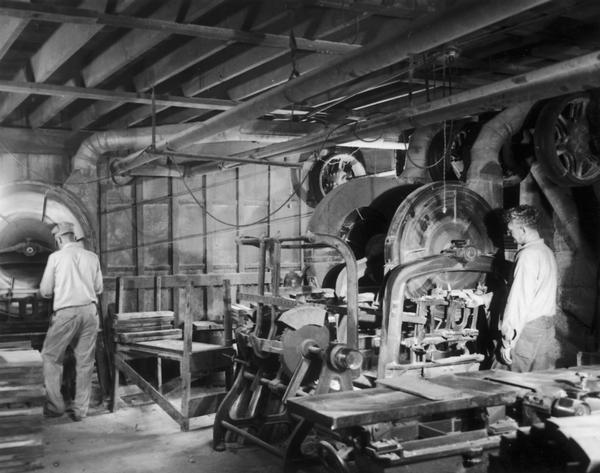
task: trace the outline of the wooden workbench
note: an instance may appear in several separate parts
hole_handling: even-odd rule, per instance
[[[562,390],[575,387],[580,380],[578,373],[585,371],[589,379],[600,379],[600,365],[585,366],[528,373],[516,373],[500,370],[491,370],[444,375],[428,379],[405,376],[378,380],[378,387],[369,389],[295,398],[288,400],[289,413],[300,416],[308,421],[334,430],[354,426],[366,425],[378,422],[392,421],[477,407],[487,407],[514,404],[518,398],[529,392],[550,396]]]
[[[290,413],[300,416],[310,422],[333,429],[337,429],[388,421],[392,421],[477,407],[487,407],[510,404],[516,401],[519,389],[513,386],[498,384],[482,379],[475,379],[453,374],[429,379],[405,377],[394,378],[382,381],[379,387],[367,389],[289,399],[288,406]]]

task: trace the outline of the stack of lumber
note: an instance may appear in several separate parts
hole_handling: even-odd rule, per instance
[[[43,418],[43,405],[45,397],[43,386],[42,358],[37,350],[3,349],[0,352],[0,471],[4,473],[22,472],[42,468],[40,461],[43,454],[42,422]]]
[[[116,341],[122,343],[134,343],[144,341],[167,339],[180,339],[182,336],[182,330],[173,328],[174,322],[174,312],[170,311],[148,311],[146,312],[135,312],[119,313],[115,314],[113,322],[113,328]]]

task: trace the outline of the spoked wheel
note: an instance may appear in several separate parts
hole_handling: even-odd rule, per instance
[[[600,181],[600,150],[592,135],[600,117],[594,115],[598,107],[593,98],[588,94],[577,94],[557,98],[550,101],[545,105],[538,116],[535,132],[536,158],[551,180],[560,185],[570,187],[590,185]]]
[[[326,156],[317,159],[309,171],[309,179],[310,197],[313,202],[317,203],[327,194],[336,187],[354,178],[366,175],[366,170],[361,156],[353,154],[341,153],[334,152]]]
[[[434,135],[427,151],[427,163],[432,180],[437,181],[441,180],[454,181],[465,181],[468,168],[470,164],[470,151],[480,129],[480,124],[476,122],[469,122],[463,125],[447,126]]]

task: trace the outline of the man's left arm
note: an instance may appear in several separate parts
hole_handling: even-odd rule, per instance
[[[536,288],[536,280],[539,267],[539,263],[536,253],[529,251],[525,251],[519,256],[514,273],[514,279],[509,292],[507,303],[505,309],[501,328],[503,339],[510,344],[520,333],[527,321],[528,314],[532,309],[532,305]]]

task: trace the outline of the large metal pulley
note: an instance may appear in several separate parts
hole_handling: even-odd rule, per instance
[[[93,231],[84,209],[73,195],[64,189],[43,183],[30,181],[23,181],[0,186],[0,298],[7,297],[11,299],[24,298],[36,294],[49,254],[56,248],[51,229],[56,222],[66,221],[74,224],[76,238],[86,237],[84,244],[89,248],[94,248]]]
[[[570,187],[590,185],[600,181],[600,133],[598,129],[600,122],[600,104],[595,94],[582,93],[560,97],[551,100],[543,107],[538,116],[534,135],[536,156],[541,166],[550,179],[558,185]]]
[[[454,247],[457,242],[482,254],[492,253],[495,249],[488,235],[486,221],[492,210],[482,197],[459,182],[436,182],[421,187],[410,194],[397,209],[388,231],[385,246],[385,262],[387,271],[397,266],[403,265],[422,258],[446,253]],[[480,275],[460,272],[453,273],[449,272],[429,276],[430,284],[454,288],[476,283]],[[420,295],[431,286],[425,283],[422,289],[412,295]]]
[[[326,350],[329,344],[329,332],[326,327],[314,325],[306,325],[297,330],[289,330],[284,333],[281,340],[283,345],[282,358],[283,367],[288,374],[292,374],[298,366],[300,361],[304,358],[308,358],[314,355],[318,352]]]

